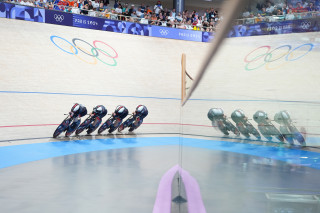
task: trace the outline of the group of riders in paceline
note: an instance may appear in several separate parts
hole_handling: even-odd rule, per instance
[[[240,108],[232,112],[231,119],[235,122],[236,126],[234,126],[224,113],[224,111],[220,108],[211,108],[207,114],[208,118],[212,121],[212,126],[217,128],[226,135],[229,135],[229,131],[233,132],[237,137],[241,134],[247,138],[249,138],[251,134],[256,137],[259,141],[261,138],[260,132],[267,140],[271,141],[273,136],[282,142],[284,142],[286,139],[290,145],[293,145],[295,141],[299,142],[302,146],[305,146],[305,138],[301,133],[294,125],[289,113],[285,109],[275,114],[274,119],[280,126],[279,130],[273,125],[272,121],[268,116],[266,112],[260,110],[256,112],[253,116],[253,120],[258,124],[259,131],[250,123],[248,118]]]
[[[127,120],[123,121],[127,116],[129,112],[126,106],[118,105],[115,110],[107,120],[100,126],[100,125],[102,122],[102,118],[106,116],[108,112],[106,108],[102,105],[97,105],[85,120],[81,124],[81,117],[87,115],[87,111],[86,107],[77,103],[73,105],[73,106],[67,116],[62,123],[58,126],[53,135],[54,138],[59,136],[63,132],[65,132],[65,136],[67,137],[74,133],[78,135],[85,130],[87,130],[87,134],[90,134],[96,130],[99,126],[98,133],[100,134],[107,129],[109,129],[108,132],[111,133],[118,129],[118,133],[128,127],[130,133],[136,129],[143,123],[143,119],[148,115],[148,110],[146,106],[142,105],[138,105],[135,110]]]

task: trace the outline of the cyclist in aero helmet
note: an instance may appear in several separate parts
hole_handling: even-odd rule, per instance
[[[81,105],[82,104],[75,103],[72,107],[70,112],[69,113],[70,117],[73,118],[73,123],[70,125],[69,126],[67,130],[68,132],[72,132],[77,129],[81,122],[81,117],[85,116],[87,114],[87,110],[85,106]]]
[[[102,121],[102,119],[107,113],[107,109],[102,105],[96,105],[98,106],[94,107],[92,113],[90,114],[95,116],[95,118],[94,122],[90,124],[89,129],[95,129],[99,126]]]
[[[121,124],[123,119],[128,115],[128,110],[125,106],[121,105],[118,105],[115,110],[113,114],[112,115],[117,121],[116,125],[114,126],[117,126]]]
[[[215,120],[216,119],[223,119],[225,118],[224,111],[220,108],[211,108],[208,112],[207,116],[213,123]]]
[[[142,105],[138,105],[136,108],[135,113],[134,111],[133,116],[135,116],[135,120],[132,126],[129,130],[130,132],[134,130],[135,129],[136,129],[143,123],[143,119],[148,115],[148,110],[146,106]]]

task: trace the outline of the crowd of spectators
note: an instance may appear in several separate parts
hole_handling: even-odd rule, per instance
[[[262,3],[257,3],[255,8],[249,8],[242,14],[242,18],[245,24],[250,24],[267,21],[270,22],[288,20],[307,18],[314,16],[318,16],[320,9],[320,0],[305,0],[299,1],[291,0],[285,1],[275,4],[273,0],[266,0]]]
[[[142,4],[137,6],[133,4],[123,3],[119,0],[115,0],[114,5],[110,5],[108,0],[4,0],[4,1],[42,8],[60,10],[71,13],[80,14],[117,20],[123,20],[132,22],[178,28],[182,29],[197,30],[211,32],[217,29],[219,21],[223,18],[217,9],[211,8],[200,13],[194,10],[190,11],[186,10],[181,13],[173,9],[164,8],[160,1],[157,1],[155,5],[151,6]],[[276,4],[271,0],[266,0],[262,3],[257,3],[256,8],[247,8],[240,18],[238,24],[251,24],[266,21],[290,20],[304,17],[297,17],[304,13],[313,14],[309,12],[315,12],[320,10],[320,0],[303,0],[294,4],[290,3],[287,6],[284,2]],[[290,0],[285,2],[292,2],[297,0]]]
[[[194,10],[190,11],[186,10],[181,13],[174,10],[176,9],[170,9],[164,8],[160,1],[157,1],[155,5],[151,6],[142,4],[137,6],[129,3],[123,3],[119,0],[115,1],[114,5],[109,5],[109,0],[4,0],[4,1],[23,5],[49,9],[61,10],[67,12],[111,19],[128,21],[133,22],[138,22],[144,24],[148,24],[194,30],[198,30],[211,32],[215,30],[220,19],[218,10],[211,8],[201,14]]]

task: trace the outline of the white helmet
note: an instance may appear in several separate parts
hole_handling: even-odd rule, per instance
[[[102,113],[103,109],[101,105],[97,106],[94,110],[95,113],[100,114]]]

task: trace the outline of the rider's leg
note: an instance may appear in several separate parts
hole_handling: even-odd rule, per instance
[[[133,130],[138,128],[143,122],[143,119],[139,118],[137,118],[130,128],[129,131],[129,132],[133,131]]]
[[[76,130],[79,126],[81,122],[80,116],[76,116],[74,119],[72,125],[71,123],[67,129],[68,132]]]
[[[114,124],[114,127],[117,128],[119,127],[122,122],[122,119],[120,118],[116,118],[116,120]]]
[[[100,125],[100,124],[102,120],[98,115],[93,122],[89,125],[89,129],[91,129],[95,128]]]

